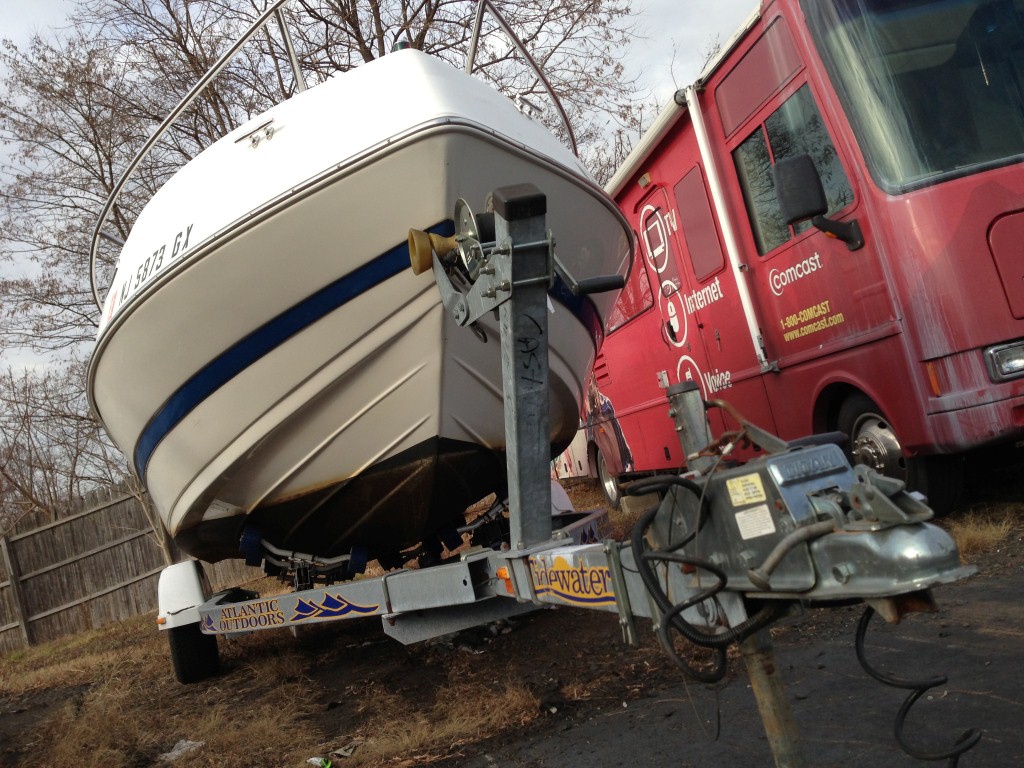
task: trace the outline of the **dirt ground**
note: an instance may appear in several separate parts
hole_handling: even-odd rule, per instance
[[[534,768],[538,766],[651,766],[738,768],[773,765],[773,757],[742,660],[732,651],[727,679],[711,687],[690,682],[659,647],[652,632],[643,632],[639,649],[623,645],[616,615],[560,608],[544,610],[512,622],[512,630],[495,636],[486,630],[463,633],[453,641],[401,648],[372,634],[344,663],[336,663],[337,646],[325,644],[317,678],[321,685],[357,696],[368,687],[386,686],[406,697],[419,697],[427,707],[432,694],[454,670],[482,685],[499,669],[521,680],[540,700],[540,717],[527,727],[459,747],[452,756],[435,763],[446,768]],[[983,733],[979,744],[960,759],[960,766],[1020,767],[1024,758],[1024,516],[998,550],[972,556],[978,575],[934,590],[939,612],[914,614],[895,627],[873,620],[865,644],[867,658],[878,668],[912,681],[949,676],[922,696],[907,718],[903,735],[913,750],[941,754],[970,727]],[[814,610],[772,631],[775,661],[800,741],[796,748],[814,768],[873,766],[879,768],[924,764],[903,751],[894,736],[897,712],[909,692],[877,683],[862,670],[854,650],[855,629],[864,606]],[[1018,481],[996,476],[968,490],[972,509],[997,508],[1020,501]],[[322,715],[326,731],[343,734],[355,729],[359,709],[327,704]],[[497,692],[492,706],[502,706]]]
[[[376,710],[398,700],[420,712],[437,711],[438,699],[454,680],[474,691],[480,707],[501,708],[508,679],[526,688],[539,704],[525,725],[458,739],[447,750],[397,755],[387,765],[434,765],[444,768],[532,768],[539,766],[715,766],[719,768],[773,765],[772,754],[741,657],[732,651],[727,678],[713,687],[689,682],[642,625],[640,647],[623,645],[616,615],[560,608],[544,609],[509,622],[406,647],[384,636],[378,623],[369,620],[320,626],[304,634],[287,654],[301,663],[301,679],[309,694],[299,726],[327,737],[322,751],[352,751],[353,759],[335,758],[335,765],[358,764],[360,725]],[[975,577],[936,589],[938,613],[912,615],[896,628],[873,622],[865,645],[874,666],[913,680],[948,675],[922,696],[907,718],[904,739],[920,752],[942,752],[970,727],[981,731],[981,743],[960,759],[960,765],[996,768],[1024,765],[1024,665],[1020,664],[1024,641],[1024,516],[998,548],[970,558],[980,569]],[[901,749],[894,736],[897,712],[908,693],[872,680],[861,668],[854,654],[854,632],[862,606],[812,611],[773,630],[774,659],[808,767],[923,765]],[[9,697],[0,689],[0,765],[37,765],[39,738],[33,729],[74,690],[60,689]],[[971,488],[971,510],[1021,509],[1021,482],[1003,480]],[[242,664],[253,669],[276,664],[285,640],[247,646],[241,663],[215,686],[224,687]],[[595,489],[574,489],[578,508],[593,506]],[[247,688],[246,699],[274,698],[273,686]],[[236,727],[246,727],[241,713]],[[232,754],[235,764],[246,755]]]
[[[319,687],[339,691],[338,701],[327,702],[318,723],[327,733],[346,734],[356,730],[362,711],[350,702],[366,699],[366,691],[387,691],[430,707],[435,692],[454,675],[487,688],[496,669],[524,683],[540,701],[540,717],[526,728],[460,747],[439,765],[472,768],[583,765],[593,768],[620,766],[771,766],[772,755],[742,661],[733,652],[728,677],[715,687],[689,683],[646,632],[638,649],[623,646],[616,616],[561,608],[541,611],[513,621],[509,632],[493,636],[489,630],[469,631],[447,641],[402,648],[372,632],[353,638],[347,649],[325,636],[314,669]],[[906,721],[906,740],[922,752],[942,752],[967,728],[976,727],[984,734],[981,743],[961,760],[962,766],[1024,766],[1024,698],[1021,694],[1024,672],[1020,663],[1024,630],[1024,519],[1002,549],[974,557],[980,573],[969,580],[935,590],[940,612],[914,615],[893,629],[875,620],[865,646],[876,665],[915,680],[946,674],[950,679],[927,693]],[[813,766],[908,766],[920,763],[903,752],[893,735],[897,712],[907,693],[871,680],[862,670],[854,654],[854,633],[862,606],[815,611],[774,631],[774,653],[804,754]],[[490,706],[502,707],[497,691]]]

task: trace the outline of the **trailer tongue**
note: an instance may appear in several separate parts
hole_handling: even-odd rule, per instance
[[[909,612],[933,607],[930,588],[969,576],[949,535],[927,521],[933,514],[918,495],[905,492],[903,484],[861,466],[852,469],[831,435],[790,445],[748,423],[723,403],[705,404],[697,386],[677,385],[667,390],[668,406],[691,472],[649,479],[635,488],[638,493],[661,492],[663,500],[640,518],[630,542],[606,539],[601,528],[603,514],[551,515],[547,413],[547,291],[559,279],[574,293],[614,287],[614,280],[580,286],[560,265],[545,220],[545,197],[536,188],[519,186],[495,190],[493,240],[480,234],[490,230],[460,200],[459,231],[448,243],[411,234],[412,259],[419,269],[432,269],[446,307],[468,334],[477,318],[496,310],[500,315],[508,459],[508,529],[500,544],[481,536],[454,561],[268,597],[232,590],[209,597],[199,563],[192,560],[164,570],[160,583],[160,622],[170,631],[172,654],[180,681],[192,682],[216,671],[216,635],[379,615],[386,633],[407,644],[551,604],[617,613],[626,640],[637,639],[637,618],[650,620],[668,652],[691,674],[705,681],[723,676],[728,645],[741,645],[779,765],[798,765],[793,727],[771,658],[766,626],[807,606],[864,602],[869,606],[858,641],[859,648],[872,611],[895,623]],[[727,409],[739,428],[712,441],[704,412],[710,406]],[[713,667],[696,669],[676,649],[678,636],[712,651]],[[729,460],[734,447],[755,442],[766,454],[738,467]],[[319,564],[292,552],[294,572],[314,573]],[[914,691],[899,716],[898,734],[910,704],[931,682],[905,685]],[[950,753],[969,750],[980,736],[971,732]],[[902,684],[869,669],[870,673],[890,684]]]

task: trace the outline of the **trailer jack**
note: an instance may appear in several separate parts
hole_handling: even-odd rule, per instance
[[[896,716],[896,740],[904,751],[920,760],[949,760],[951,766],[980,740],[981,733],[969,729],[948,749],[930,752],[910,746],[902,733],[909,709],[926,691],[947,681],[942,676],[923,681],[902,680],[876,671],[865,659],[863,644],[868,623],[875,612],[894,625],[910,613],[936,610],[930,587],[967,577],[976,569],[962,566],[953,540],[941,529],[927,522],[933,514],[919,495],[905,492],[903,484],[860,465],[852,469],[831,436],[804,440],[795,448],[749,423],[725,402],[704,403],[696,384],[686,383],[669,388],[670,411],[693,470],[689,475],[655,478],[633,485],[631,493],[662,492],[664,501],[641,517],[634,530],[631,543],[638,570],[661,615],[656,625],[662,645],[685,673],[703,682],[715,682],[725,675],[727,645],[740,645],[778,766],[802,766],[795,729],[774,663],[770,635],[763,630],[777,619],[808,606],[827,606],[863,600],[867,607],[856,634],[856,654],[866,672],[879,682],[912,691]],[[712,442],[704,412],[709,408],[725,408],[741,428]],[[714,653],[712,669],[695,669],[675,648],[673,634]],[[723,626],[706,618],[723,612],[707,607],[732,592],[742,593],[740,619]],[[768,454],[736,468],[721,466],[735,446],[746,441],[765,448]],[[700,589],[681,594],[669,575],[678,570],[691,573]]]

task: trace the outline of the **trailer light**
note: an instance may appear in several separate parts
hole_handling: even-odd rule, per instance
[[[167,618],[163,616],[159,616],[156,623],[160,626],[166,624]]]
[[[938,371],[934,362],[928,361],[925,366],[932,395],[939,398],[942,394],[942,388],[940,384]]]
[[[512,580],[511,574],[508,568],[503,566],[498,568],[496,571],[496,575],[499,580],[503,581],[508,594],[515,594],[515,589]]]
[[[1024,375],[1024,340],[1002,345],[989,348],[985,351],[985,359],[989,374],[993,381],[1003,381]]]

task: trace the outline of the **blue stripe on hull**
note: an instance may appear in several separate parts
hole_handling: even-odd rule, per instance
[[[407,242],[403,242],[272,319],[233,345],[224,353],[209,363],[181,386],[147,424],[135,448],[134,463],[140,477],[145,478],[149,462],[158,444],[198,405],[241,372],[298,333],[367,291],[410,268],[410,260]],[[565,306],[584,326],[594,341],[596,348],[600,348],[603,338],[603,329],[597,309],[589,298],[573,296],[560,277],[550,292],[552,298]],[[454,235],[454,224],[450,219],[433,226],[427,231],[444,236]]]

